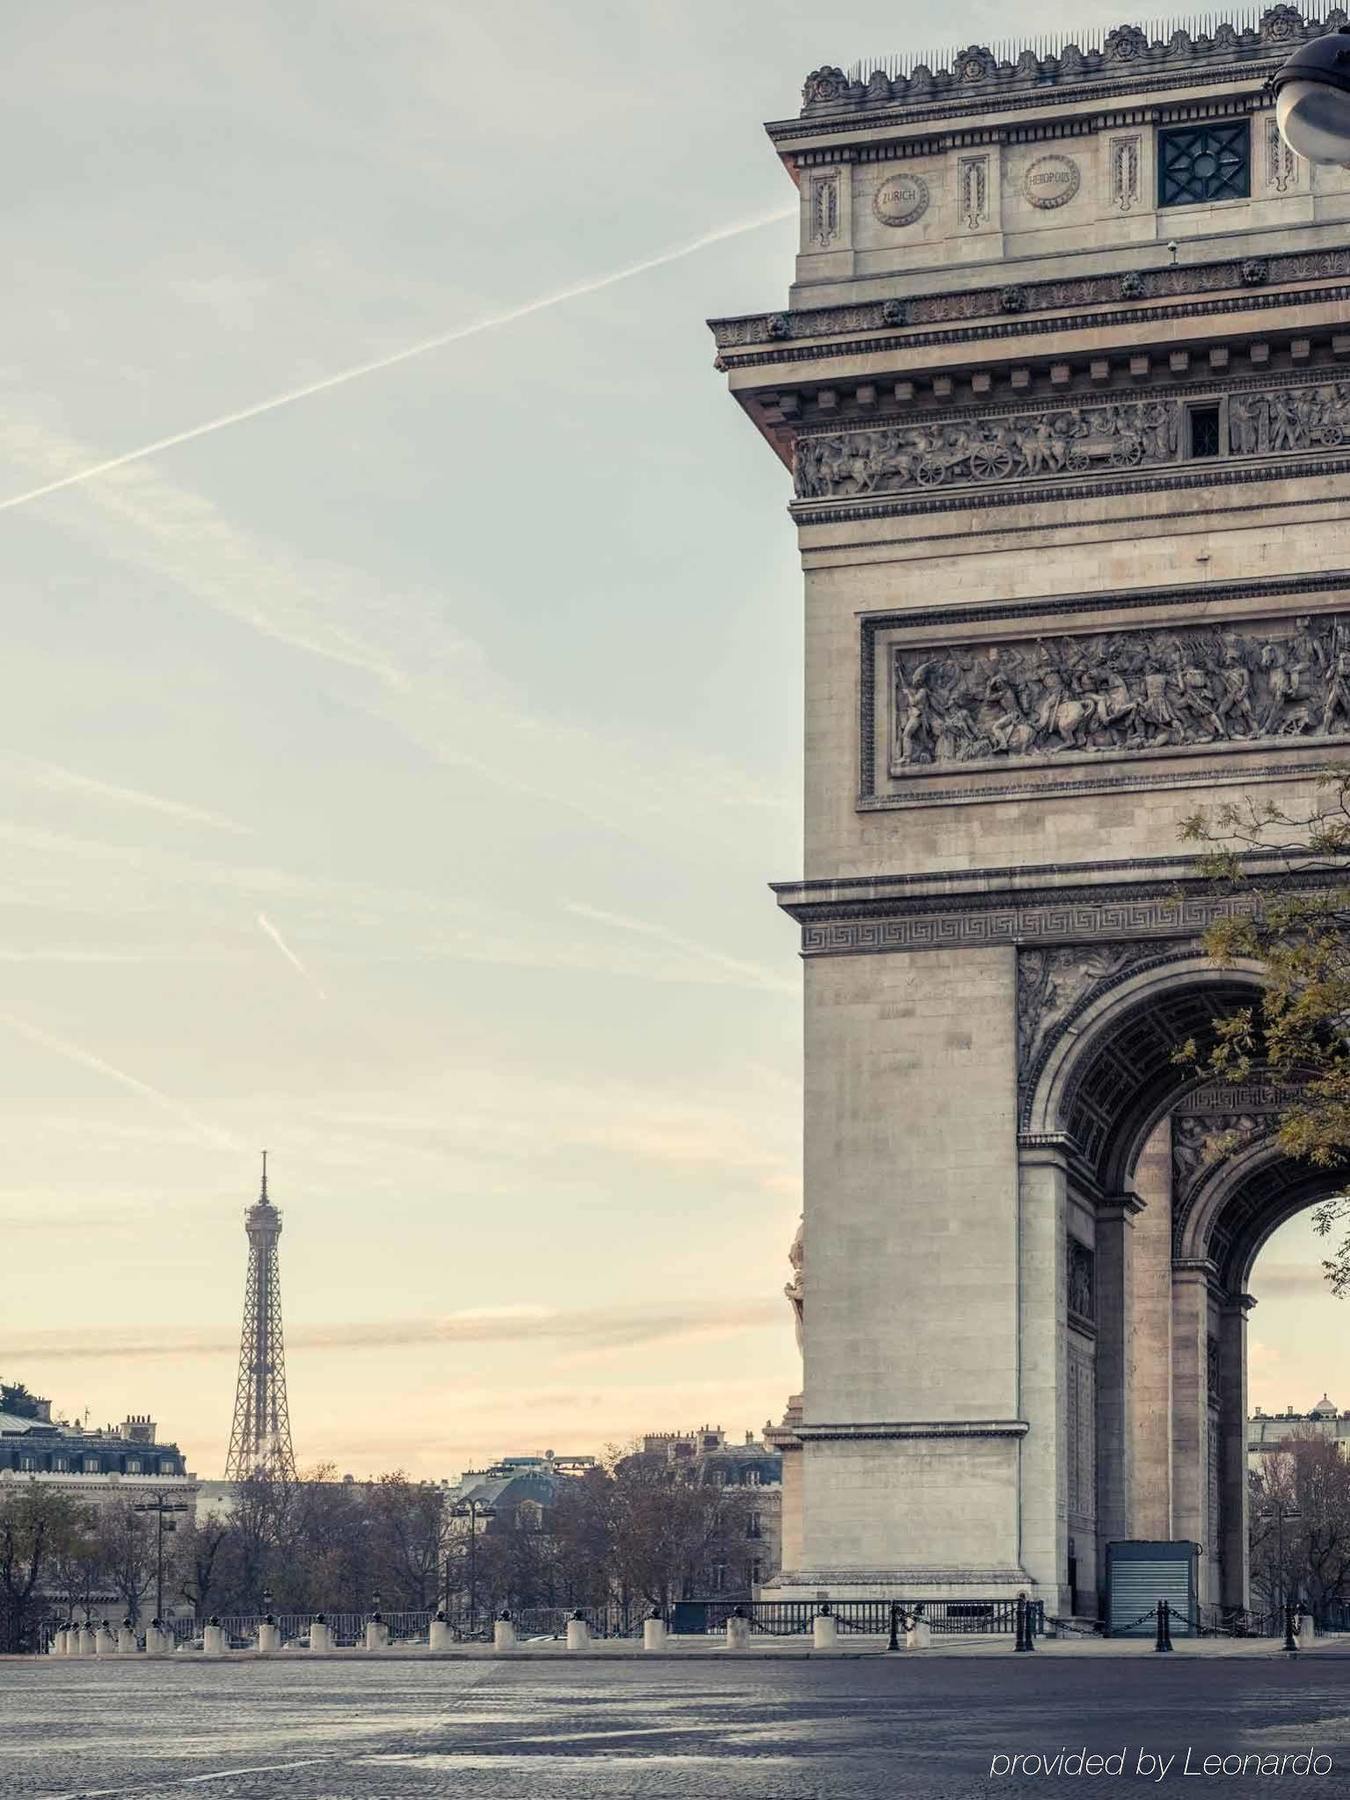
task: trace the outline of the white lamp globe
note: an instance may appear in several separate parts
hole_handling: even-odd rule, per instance
[[[1273,76],[1270,85],[1275,97],[1276,123],[1282,137],[1295,153],[1314,163],[1350,165],[1350,27],[1344,27],[1300,45]]]

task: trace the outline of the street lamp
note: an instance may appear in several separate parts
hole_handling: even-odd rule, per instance
[[[472,1630],[476,1622],[476,1523],[479,1518],[487,1520],[495,1516],[495,1508],[489,1503],[474,1497],[469,1497],[452,1507],[453,1516],[469,1518],[469,1585],[470,1629]],[[449,1559],[447,1558],[447,1574],[446,1589],[447,1611],[449,1610]]]
[[[165,1531],[176,1531],[176,1523],[170,1518],[166,1523],[166,1515],[186,1512],[192,1509],[187,1502],[171,1499],[165,1492],[156,1492],[150,1500],[133,1503],[132,1510],[137,1513],[155,1513],[157,1517],[157,1566],[155,1623],[157,1627],[163,1618],[164,1542]]]
[[[1274,95],[1277,127],[1286,144],[1297,154],[1314,163],[1350,165],[1350,26],[1342,26],[1335,31],[1311,39],[1296,48],[1271,78],[1269,86]]]
[[[1287,1612],[1292,1602],[1285,1567],[1285,1544],[1284,1529],[1286,1522],[1296,1522],[1301,1519],[1301,1510],[1297,1504],[1287,1502],[1280,1497],[1270,1502],[1265,1516],[1274,1519],[1277,1532],[1277,1561],[1279,1604]]]

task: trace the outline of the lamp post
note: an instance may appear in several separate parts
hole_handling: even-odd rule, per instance
[[[474,1496],[470,1496],[456,1504],[452,1510],[454,1517],[467,1517],[469,1521],[469,1585],[470,1629],[476,1624],[476,1523],[479,1518],[490,1519],[495,1515],[495,1508],[489,1503]],[[448,1562],[447,1558],[447,1611],[448,1607]]]
[[[1288,147],[1312,163],[1350,166],[1350,26],[1342,26],[1336,30],[1311,39],[1297,47],[1270,79],[1269,87],[1274,96],[1277,128]]]
[[[164,1538],[166,1531],[176,1531],[176,1522],[171,1519],[166,1520],[166,1515],[186,1512],[191,1509],[186,1502],[173,1499],[165,1492],[156,1492],[149,1500],[133,1503],[132,1510],[137,1513],[155,1513],[157,1518],[156,1585],[156,1600],[155,1621],[157,1625],[163,1620],[164,1550]]]
[[[1293,1522],[1301,1519],[1301,1510],[1296,1504],[1290,1503],[1281,1498],[1276,1498],[1270,1504],[1268,1512],[1264,1515],[1274,1519],[1277,1535],[1277,1567],[1276,1594],[1272,1596],[1287,1613],[1291,1601],[1285,1566],[1285,1544],[1284,1529],[1286,1521]]]

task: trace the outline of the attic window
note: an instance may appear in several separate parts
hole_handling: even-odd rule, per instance
[[[1189,413],[1188,455],[1192,458],[1205,458],[1217,456],[1220,452],[1220,416],[1218,404],[1193,407]]]

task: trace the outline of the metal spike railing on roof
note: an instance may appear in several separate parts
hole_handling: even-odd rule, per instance
[[[1229,25],[1240,35],[1257,34],[1266,5],[1252,4],[1221,13],[1208,13],[1120,22],[1137,24],[1152,45],[1167,46],[1178,32],[1185,32],[1194,39],[1212,40],[1220,25]],[[1101,54],[1110,28],[1094,26],[1081,30],[1053,32],[1028,39],[1001,40],[988,47],[996,62],[1014,65],[1025,50],[1032,50],[1039,61],[1060,58],[1070,42],[1083,54]],[[921,52],[903,52],[869,60],[857,59],[847,73],[851,81],[865,81],[878,70],[891,80],[910,80],[915,68],[923,66],[933,73],[952,68],[966,45]],[[1300,14],[1308,24],[1316,22],[1316,15],[1299,7]]]

